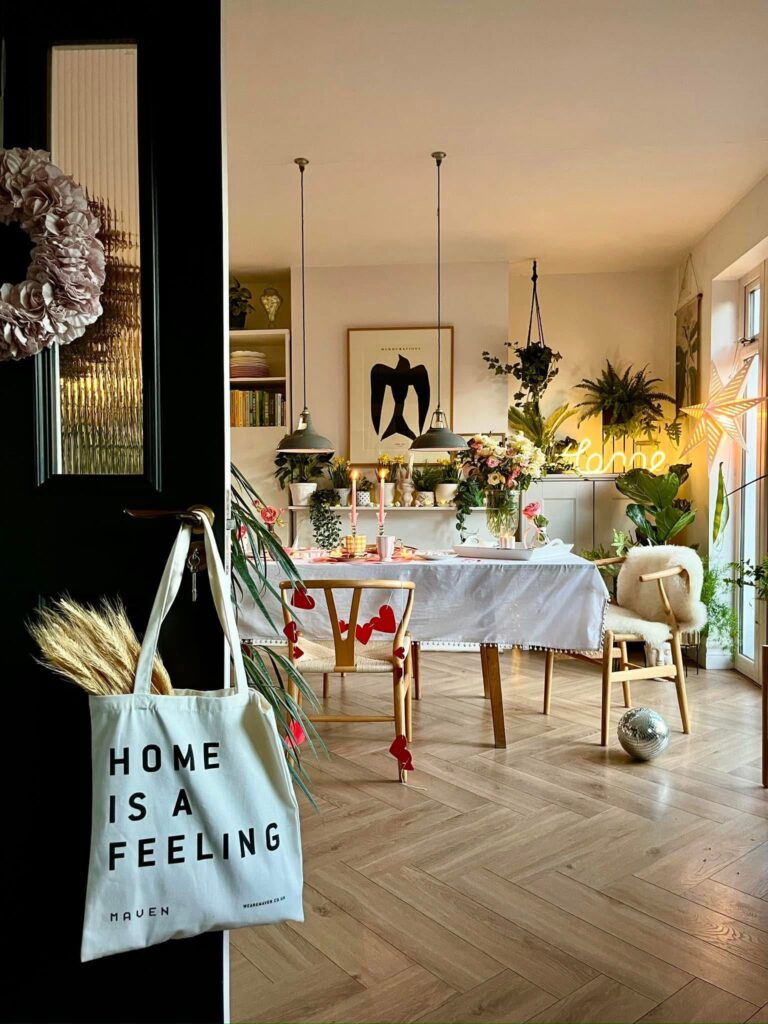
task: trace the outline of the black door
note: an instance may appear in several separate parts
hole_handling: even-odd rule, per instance
[[[64,592],[84,602],[119,593],[140,636],[177,526],[171,521],[137,521],[124,514],[124,508],[182,509],[199,502],[214,509],[217,540],[225,541],[225,275],[221,108],[220,13],[218,0],[202,0],[192,8],[165,9],[145,3],[70,3],[4,5],[3,145],[69,153],[76,167],[97,168],[88,193],[102,221],[108,252],[103,318],[64,351],[0,363],[2,603],[3,777],[4,892],[2,1017],[20,1021],[215,1021],[223,1019],[224,953],[222,934],[211,934],[81,965],[79,955],[90,833],[89,705],[83,691],[37,665],[24,622],[42,602]],[[224,651],[204,579],[196,604],[187,581],[160,641],[172,677],[200,689],[221,684]],[[0,226],[0,282],[23,280],[29,248],[17,231]]]

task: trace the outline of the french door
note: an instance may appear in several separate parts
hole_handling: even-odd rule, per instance
[[[138,634],[142,634],[176,527],[172,520],[137,521],[124,514],[124,508],[182,509],[201,503],[214,509],[217,540],[223,547],[227,459],[225,370],[226,280],[219,0],[203,0],[180,17],[169,18],[156,4],[69,1],[63,4],[5,4],[0,11],[3,146],[50,150],[55,161],[85,187],[101,228],[107,258],[102,317],[72,345],[15,362],[0,362],[2,600],[0,666],[3,689],[3,1018],[16,1021],[221,1021],[225,1013],[225,949],[222,935],[213,933],[82,964],[79,955],[90,838],[90,722],[85,692],[38,666],[25,623],[41,604],[64,592],[83,602],[120,594]],[[185,585],[160,640],[169,672],[189,686],[219,685],[224,669],[222,637],[202,578],[197,603]],[[0,281],[24,281],[30,251],[23,238],[0,225]]]
[[[766,472],[766,447],[765,408],[761,405],[747,411],[743,418],[743,433],[747,448],[736,453],[738,486],[744,486],[735,497],[735,556],[739,560],[757,565],[766,555],[767,520],[766,481],[757,479]],[[741,335],[737,359],[739,363],[751,361],[743,395],[748,398],[766,393],[765,297],[766,267],[765,262],[740,280],[740,319]],[[766,642],[766,622],[764,602],[756,601],[754,587],[744,587],[735,593],[739,632],[735,664],[738,670],[756,681],[760,678],[760,646]]]

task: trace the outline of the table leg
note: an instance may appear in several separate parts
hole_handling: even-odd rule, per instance
[[[481,644],[481,659],[484,687],[490,698],[494,732],[495,748],[507,748],[506,740],[503,701],[499,655],[498,645],[494,644]]]

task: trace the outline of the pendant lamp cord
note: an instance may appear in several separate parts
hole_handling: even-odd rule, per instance
[[[441,165],[444,154],[438,153],[433,155],[436,161],[437,171],[437,329],[438,351],[437,384],[437,407],[441,410]]]
[[[544,339],[542,319],[539,304],[537,288],[538,275],[537,270],[537,261],[533,260],[532,285],[532,296],[526,347],[531,346],[531,341],[534,311],[536,315],[538,339],[539,344],[544,345]]]
[[[302,310],[302,354],[303,376],[303,408],[307,409],[307,378],[306,355],[306,312],[305,289],[305,226],[304,203],[304,177],[305,163],[299,163],[300,175],[301,219],[301,288]]]

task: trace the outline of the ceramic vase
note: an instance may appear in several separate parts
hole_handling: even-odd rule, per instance
[[[335,489],[339,497],[339,506],[345,507],[349,505],[350,488],[344,488],[336,487]]]
[[[309,505],[312,494],[317,490],[317,483],[307,483],[290,483],[290,487],[291,501],[294,506],[305,506]]]
[[[369,507],[371,504],[371,495],[369,491],[363,491],[357,490],[357,507]]]
[[[415,494],[417,506],[426,507],[432,507],[435,503],[434,493],[431,491],[416,491]]]
[[[455,497],[458,487],[458,483],[441,483],[436,485],[435,491],[436,499],[438,505],[444,505],[451,504]]]

